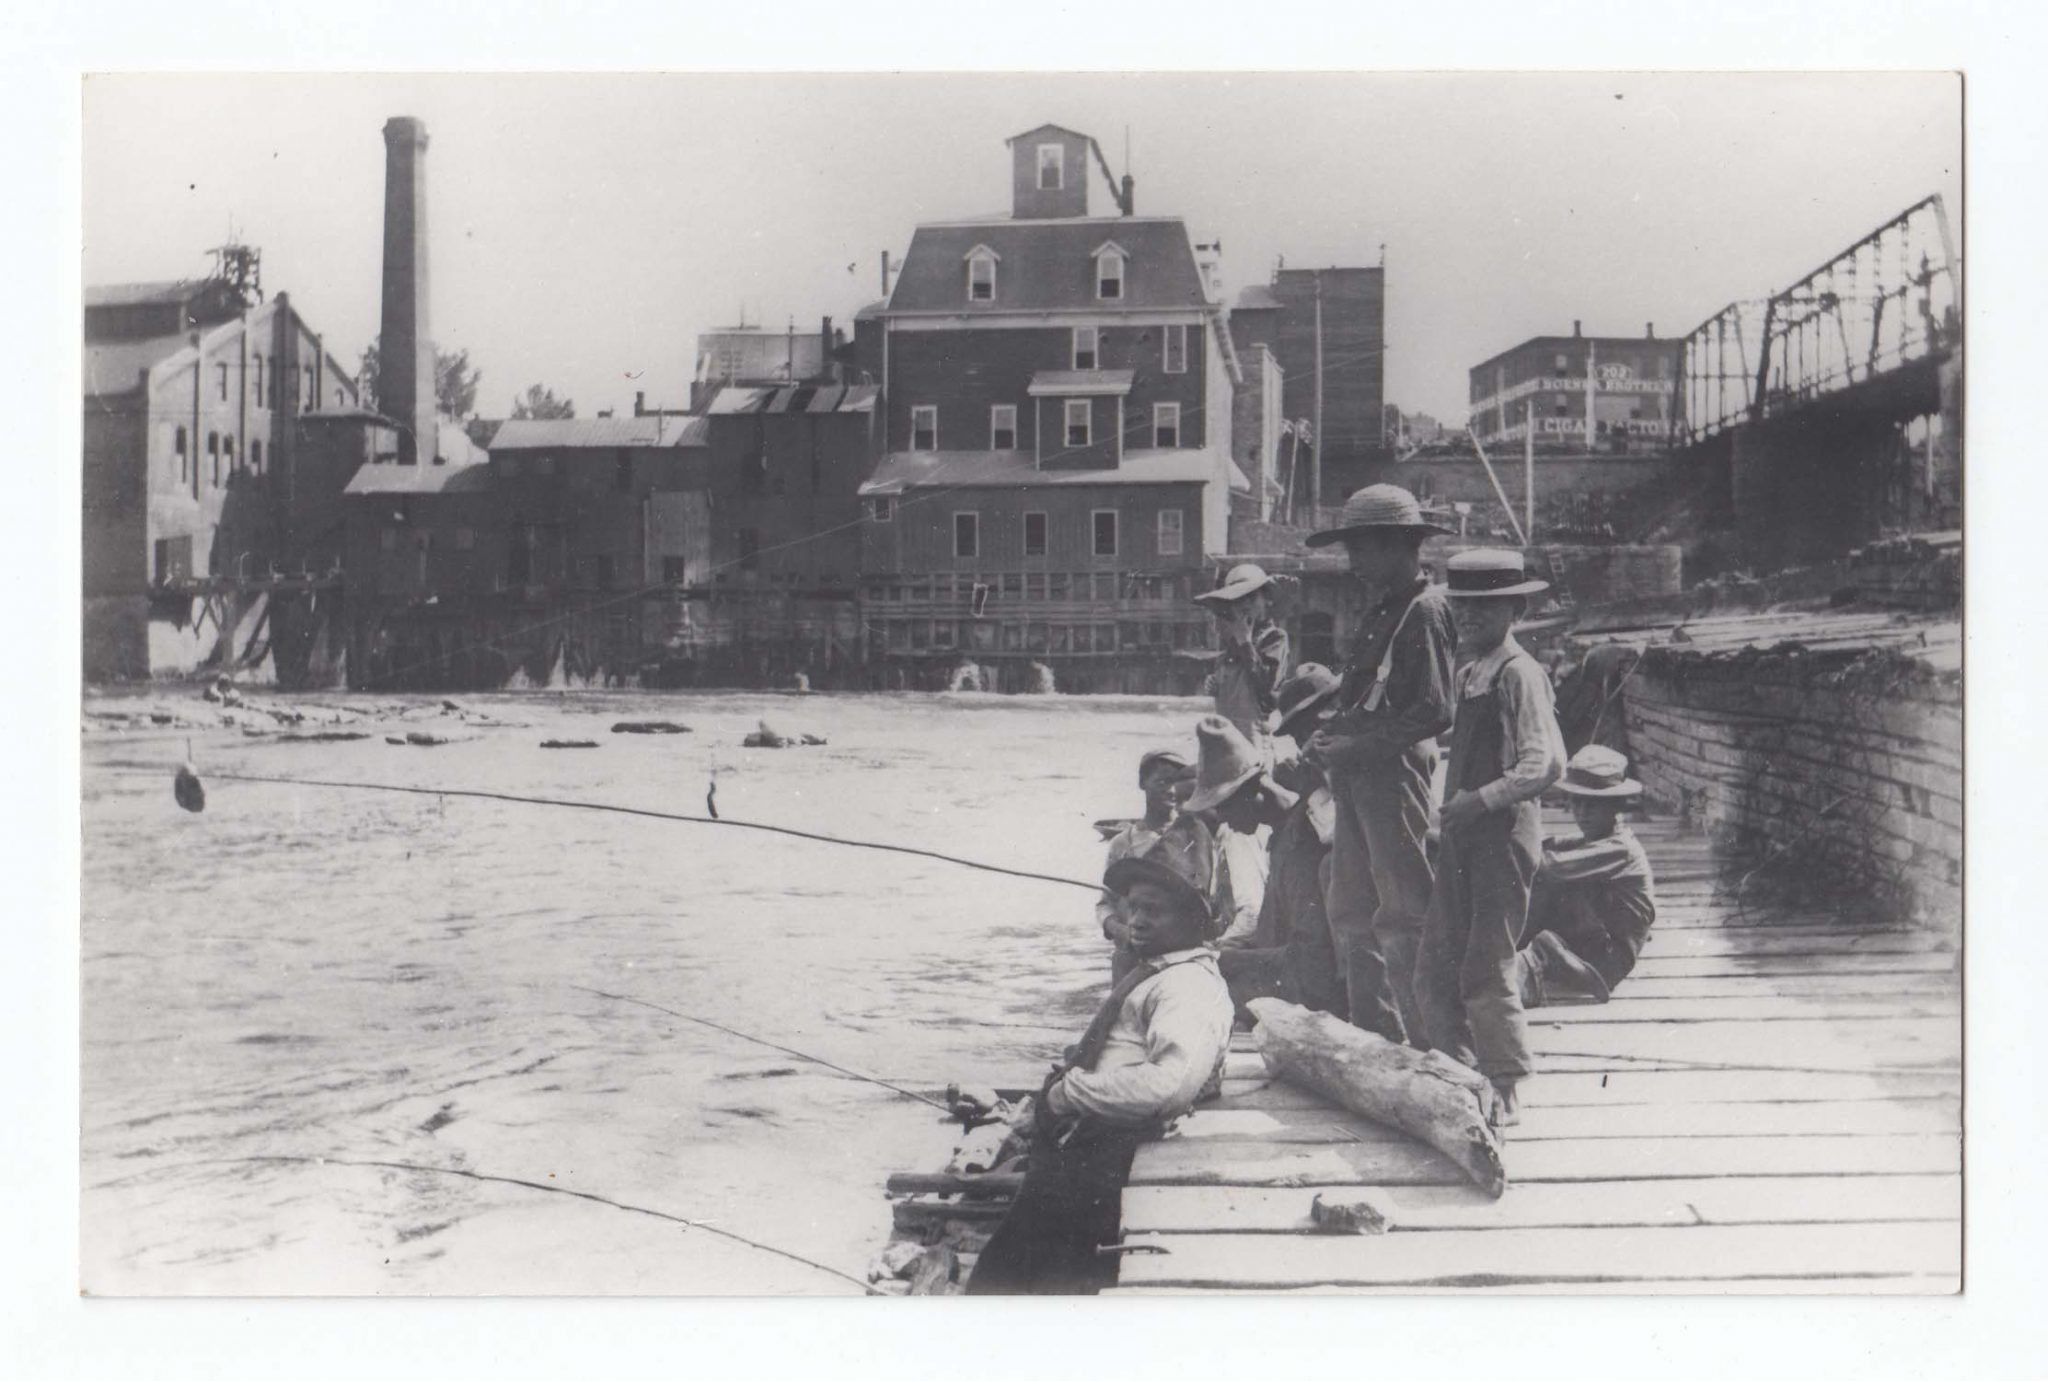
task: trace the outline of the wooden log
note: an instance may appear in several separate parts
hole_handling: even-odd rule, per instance
[[[895,1202],[891,1206],[893,1227],[906,1231],[920,1231],[935,1223],[948,1223],[962,1221],[997,1223],[1009,1212],[1009,1200],[942,1200],[920,1197]]]
[[[1872,1100],[1912,1100],[1956,1096],[1962,1089],[1955,1071],[1909,1071],[1825,1072],[1752,1069],[1667,1070],[1631,1065],[1579,1072],[1555,1072],[1548,1061],[1544,1073],[1523,1086],[1522,1108],[1543,1107],[1781,1102],[1785,1103]],[[1310,1091],[1269,1079],[1226,1079],[1224,1098],[1204,1110],[1273,1109],[1327,1106],[1327,1101]]]
[[[1477,1185],[1496,1198],[1506,1189],[1500,1145],[1485,1117],[1486,1082],[1480,1075],[1434,1052],[1422,1054],[1330,1016],[1270,997],[1251,1002],[1262,1059],[1277,1076],[1320,1093],[1362,1116],[1410,1134],[1443,1154]]]
[[[979,1174],[961,1174],[902,1172],[890,1174],[885,1181],[885,1191],[890,1194],[940,1193],[945,1194],[973,1193],[984,1196],[1014,1196],[1021,1186],[1024,1178],[1023,1172],[999,1172]]]

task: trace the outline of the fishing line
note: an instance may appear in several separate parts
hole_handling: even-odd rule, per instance
[[[377,1168],[460,1177],[490,1183],[504,1184],[583,1199],[627,1212],[644,1215],[705,1232],[818,1270],[850,1283],[870,1295],[881,1293],[868,1284],[831,1266],[703,1221],[693,1220],[663,1211],[553,1184],[462,1169],[409,1162],[310,1156],[263,1155],[242,1157],[205,1159],[184,1163],[190,1165],[257,1164],[336,1165],[354,1168]]]
[[[938,1100],[873,1076],[838,1065],[829,1061],[704,1018],[690,1015],[644,999],[585,986],[572,984],[574,989],[609,999],[643,1006],[818,1065],[854,1079],[874,1084],[938,1109],[951,1117],[954,1110]]]
[[[921,857],[1005,876],[1058,883],[1101,894],[1105,890],[1100,884],[958,857],[933,850],[877,841],[852,839],[777,825],[706,815],[690,815],[607,803],[521,795],[481,790],[415,786],[370,782],[325,780],[210,771],[213,779],[305,787],[378,791],[439,797],[460,797],[530,805],[570,808],[685,823],[736,828],[777,834],[811,841]]]

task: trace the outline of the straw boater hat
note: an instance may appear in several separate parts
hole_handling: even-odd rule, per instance
[[[1527,577],[1522,552],[1513,549],[1483,548],[1458,553],[1450,557],[1446,565],[1448,595],[1454,598],[1481,598],[1531,595],[1549,589],[1548,582]]]
[[[1355,533],[1378,529],[1389,529],[1427,533],[1446,534],[1448,530],[1424,519],[1417,498],[1407,489],[1391,484],[1375,484],[1357,490],[1347,499],[1336,527],[1311,533],[1304,541],[1308,547],[1318,547],[1338,542]]]
[[[1640,795],[1644,789],[1641,783],[1627,778],[1628,759],[1616,750],[1591,743],[1579,750],[1569,761],[1565,775],[1557,784],[1557,790],[1573,796],[1607,799],[1629,799]]]
[[[1196,602],[1233,603],[1271,584],[1273,579],[1256,563],[1242,563],[1231,568],[1216,589],[1194,596]]]
[[[1316,663],[1303,663],[1279,689],[1277,696],[1279,718],[1273,732],[1287,734],[1294,720],[1332,698],[1341,689],[1341,679],[1327,667]]]
[[[1264,764],[1257,752],[1230,720],[1214,714],[1202,717],[1196,729],[1199,744],[1198,787],[1182,808],[1190,814],[1212,810],[1258,779],[1264,771]]]

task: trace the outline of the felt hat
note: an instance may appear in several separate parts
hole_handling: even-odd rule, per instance
[[[1316,663],[1302,663],[1277,692],[1277,709],[1279,717],[1275,727],[1275,733],[1287,734],[1294,719],[1329,700],[1341,689],[1341,679],[1326,666]]]
[[[1258,564],[1246,562],[1232,567],[1216,589],[1194,596],[1195,601],[1219,604],[1235,602],[1272,584],[1272,577]]]
[[[1182,808],[1190,813],[1200,813],[1213,809],[1260,776],[1264,769],[1263,759],[1231,721],[1220,715],[1210,714],[1197,721],[1196,732],[1200,751],[1197,772],[1197,790]]]
[[[1484,598],[1531,595],[1549,589],[1549,582],[1528,578],[1522,553],[1518,550],[1506,548],[1480,548],[1457,553],[1446,562],[1447,585],[1446,592],[1451,598]]]
[[[1189,766],[1186,757],[1176,750],[1156,749],[1147,752],[1141,756],[1138,766],[1138,781],[1141,787],[1154,765],[1166,765],[1181,771],[1187,770]]]
[[[1618,751],[1596,744],[1588,744],[1570,758],[1565,775],[1557,784],[1557,789],[1569,795],[1590,798],[1623,799],[1636,797],[1644,791],[1642,784],[1627,777],[1628,759]]]
[[[1121,899],[1138,883],[1152,883],[1162,888],[1200,917],[1205,928],[1212,931],[1215,927],[1214,910],[1205,894],[1159,857],[1126,856],[1109,863],[1104,875],[1103,886]]]
[[[1375,484],[1358,489],[1348,497],[1335,527],[1311,533],[1304,541],[1308,547],[1317,547],[1335,543],[1354,533],[1382,529],[1444,534],[1449,530],[1425,520],[1418,501],[1412,492],[1393,484]]]

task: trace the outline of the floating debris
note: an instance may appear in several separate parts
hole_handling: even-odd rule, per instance
[[[199,813],[205,809],[205,793],[203,784],[191,759],[191,744],[187,740],[187,761],[177,769],[174,779],[174,796],[178,804],[188,812]]]
[[[756,731],[748,734],[743,741],[743,746],[751,748],[773,748],[777,749],[795,746],[825,746],[827,741],[822,737],[806,733],[794,736],[779,733],[764,721],[758,721]]]
[[[451,740],[446,737],[421,731],[408,731],[402,741],[408,745],[417,746],[440,746],[448,744]]]
[[[611,727],[611,733],[652,734],[680,734],[693,732],[688,726],[664,720],[646,720],[642,721],[619,721]]]
[[[599,746],[595,740],[579,740],[545,739],[538,745],[543,749],[593,749]]]
[[[369,732],[363,731],[334,730],[278,735],[273,738],[274,742],[331,742],[365,740],[373,736]]]

